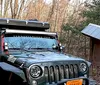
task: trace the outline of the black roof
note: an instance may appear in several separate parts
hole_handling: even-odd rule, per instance
[[[86,35],[90,37],[92,37],[100,40],[100,26],[95,24],[90,23],[89,25],[84,28],[81,32]]]
[[[41,22],[35,19],[36,20],[30,19],[32,20],[26,20],[12,19],[0,18],[0,28],[6,28],[13,29],[17,29],[24,30],[22,29],[27,30],[32,30],[45,31],[45,30],[49,29],[50,26],[48,22]]]

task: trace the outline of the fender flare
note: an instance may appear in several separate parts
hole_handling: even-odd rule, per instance
[[[11,72],[15,74],[24,80],[24,82],[26,82],[26,78],[24,72],[20,69],[16,67],[4,62],[0,62],[0,68],[1,68],[5,71]]]

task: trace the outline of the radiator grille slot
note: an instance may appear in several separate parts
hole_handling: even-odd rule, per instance
[[[74,65],[74,77],[77,78],[78,76],[79,70],[78,69],[78,65]]]
[[[70,65],[69,68],[69,72],[70,78],[74,78],[74,70],[73,65]]]
[[[49,82],[49,70],[47,66],[46,68],[45,66],[44,71],[46,82]]]
[[[53,66],[49,66],[51,67],[45,66],[44,69],[44,73],[46,80],[47,83],[58,82],[56,81],[61,81],[61,79],[65,79],[76,78],[78,77],[78,65],[74,64],[70,64],[72,65],[61,65],[57,66],[59,65]]]
[[[55,70],[54,68],[55,72],[55,82],[60,81],[60,73],[59,66],[55,66]]]
[[[49,74],[50,76],[50,82],[54,82],[54,67],[52,66],[51,65]]]
[[[65,67],[65,78],[68,79],[69,79],[69,66],[67,64]]]
[[[60,67],[60,79],[64,79],[64,66],[62,64]]]

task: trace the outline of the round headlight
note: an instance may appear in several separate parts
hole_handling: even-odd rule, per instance
[[[87,67],[86,63],[80,63],[80,71],[82,72],[86,72],[87,71]]]
[[[41,76],[42,72],[42,69],[38,66],[35,65],[31,67],[30,70],[30,74],[33,78],[37,78],[37,77]]]

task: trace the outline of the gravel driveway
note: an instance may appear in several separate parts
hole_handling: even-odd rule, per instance
[[[90,77],[89,85],[100,85],[100,84],[97,84],[97,82],[91,78]]]

